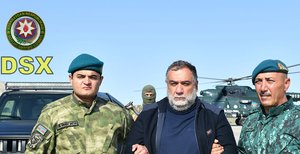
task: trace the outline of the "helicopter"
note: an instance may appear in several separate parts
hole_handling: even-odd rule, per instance
[[[250,80],[252,76],[247,76],[239,78],[233,78],[223,79],[204,77],[197,77],[200,79],[219,80],[215,82],[208,82],[211,83],[217,83],[224,82],[228,85],[216,85],[214,89],[209,89],[201,90],[199,96],[200,100],[207,102],[216,106],[224,110],[224,112],[228,120],[231,125],[241,125],[250,112],[252,110],[260,106],[260,102],[255,89],[251,88],[250,86],[236,85],[234,81],[246,80]],[[292,97],[295,102],[300,101],[300,93],[294,92],[287,92],[286,94]],[[300,72],[292,72],[288,74],[300,73]],[[292,67],[300,65],[299,64],[288,67]]]

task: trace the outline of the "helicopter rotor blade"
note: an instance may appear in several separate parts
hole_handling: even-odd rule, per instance
[[[249,76],[239,77],[241,78],[235,78],[221,79],[217,78],[203,77],[197,77],[200,79],[216,80],[219,80],[214,82],[210,82],[200,83],[201,84],[216,83],[228,83],[230,85],[234,84],[235,81],[243,80],[247,80],[251,79],[251,78],[250,74]]]
[[[294,64],[296,65],[287,66],[288,68],[297,67],[295,66],[300,66],[300,64]]]
[[[157,87],[154,89],[158,90],[162,90],[168,88],[166,87]],[[133,90],[133,92],[142,92],[142,89],[135,89],[137,90]]]
[[[296,74],[300,73],[300,71],[296,71],[294,72],[290,72],[287,74]]]
[[[252,78],[252,76],[250,75],[242,77],[238,78],[235,78],[234,81],[244,80],[248,80]]]
[[[206,77],[198,77],[198,79],[216,80],[218,81],[213,82],[209,82],[199,83],[202,84],[217,83],[227,83],[229,85],[233,85],[235,81],[246,80],[250,80],[252,79],[252,75],[247,75],[249,76],[246,76],[238,78],[230,78],[232,77],[225,79],[216,78]],[[293,67],[300,66],[300,64],[295,64],[293,65],[287,66],[287,68],[291,68]],[[295,74],[300,73],[300,71],[297,71],[288,73],[289,74]]]
[[[226,79],[223,79],[216,78],[204,77],[199,77],[197,78],[202,79],[215,80],[221,80],[222,81]]]
[[[210,82],[202,82],[197,84],[207,84],[220,83],[224,83],[224,81],[214,81]]]

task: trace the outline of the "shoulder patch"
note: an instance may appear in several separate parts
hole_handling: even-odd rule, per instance
[[[34,149],[39,146],[39,144],[43,142],[46,137],[50,134],[50,130],[46,127],[43,125],[38,123],[34,128],[30,138],[28,142],[28,147],[32,149]]]
[[[35,149],[39,144],[43,142],[45,138],[49,135],[50,132],[49,131],[46,127],[41,124],[37,124],[37,125],[34,129],[32,134],[28,142],[28,147],[32,149]]]
[[[46,134],[48,130],[43,126],[42,125],[38,125],[36,129],[36,131],[40,133],[41,135],[45,135],[45,132]]]
[[[45,136],[41,135],[40,133],[34,132],[28,142],[28,147],[32,149],[34,149],[44,140]]]

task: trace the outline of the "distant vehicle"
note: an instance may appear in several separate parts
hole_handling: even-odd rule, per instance
[[[69,82],[7,82],[5,85],[6,91],[1,94],[0,99],[0,153],[25,153],[25,147],[30,136],[33,128],[40,114],[43,107],[47,104],[61,98],[71,94],[72,88]],[[98,96],[104,99],[115,103],[124,108],[124,105],[114,97],[107,93],[99,92]]]

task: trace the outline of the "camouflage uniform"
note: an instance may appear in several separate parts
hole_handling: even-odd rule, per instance
[[[290,97],[288,97],[288,101],[280,106],[271,108],[269,111],[269,115],[265,115],[262,110],[262,107],[255,109],[247,118],[243,125],[238,146],[240,154],[241,153],[265,154],[292,153],[300,153],[300,119],[299,115],[300,111],[300,106],[295,105]]]
[[[70,95],[47,105],[43,110],[32,132],[32,134],[26,148],[26,153],[117,153],[118,144],[123,142],[128,132],[132,122],[127,111],[115,104],[97,97],[93,102],[91,108],[86,108],[83,103],[79,101],[72,95]]]

